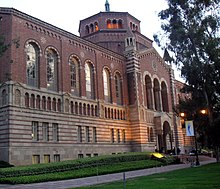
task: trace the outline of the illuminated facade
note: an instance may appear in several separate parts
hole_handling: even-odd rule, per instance
[[[152,45],[153,41],[141,34],[140,29],[140,21],[126,12],[111,12],[107,2],[106,10],[81,21],[79,28],[80,37],[30,16],[15,9],[7,8],[0,8],[0,34],[5,36],[6,42],[19,39],[19,48],[12,44],[0,59],[0,159],[17,165],[37,163],[44,163],[99,155],[104,154],[123,153],[133,151],[152,151],[156,148],[165,152],[170,150],[175,146],[178,139],[177,127],[172,107],[174,102],[174,79],[172,67],[164,61]]]

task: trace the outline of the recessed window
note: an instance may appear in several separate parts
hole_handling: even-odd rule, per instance
[[[32,43],[28,43],[26,46],[26,70],[27,80],[27,84],[31,86],[38,87],[38,76],[39,58],[39,49],[36,44]]]
[[[47,67],[47,88],[50,90],[57,91],[57,66],[58,60],[57,56],[58,57],[56,52],[52,49],[47,49],[46,53]]]

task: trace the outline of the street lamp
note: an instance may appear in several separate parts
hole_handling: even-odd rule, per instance
[[[182,112],[180,114],[180,118],[181,116],[184,120],[186,129],[187,135],[188,136],[194,136],[195,140],[194,138],[195,142],[195,150],[196,162],[196,166],[199,166],[200,164],[198,154],[198,147],[196,135],[196,130],[194,126],[193,125],[193,120],[187,120],[187,118],[186,113]],[[207,114],[207,110],[203,109],[199,111],[200,113],[204,115]],[[193,114],[189,117],[192,117],[194,120],[194,114]],[[187,121],[185,121],[186,118]]]

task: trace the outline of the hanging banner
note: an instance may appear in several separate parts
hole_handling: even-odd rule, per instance
[[[194,133],[193,121],[185,121],[186,135],[189,136],[195,136]]]

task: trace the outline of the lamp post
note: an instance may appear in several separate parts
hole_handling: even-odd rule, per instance
[[[193,125],[193,120],[191,120],[185,121],[184,119],[186,130],[187,136],[194,136],[195,144],[195,150],[196,162],[196,166],[199,166],[200,164],[198,154],[198,146],[196,134],[196,130],[194,126]],[[198,112],[204,115],[207,114],[207,110],[202,109],[203,110],[201,110]],[[184,118],[182,119],[186,118],[187,119],[186,113],[182,112],[181,114],[180,112],[180,117]],[[189,117],[192,117],[194,120],[194,114],[193,114]]]

